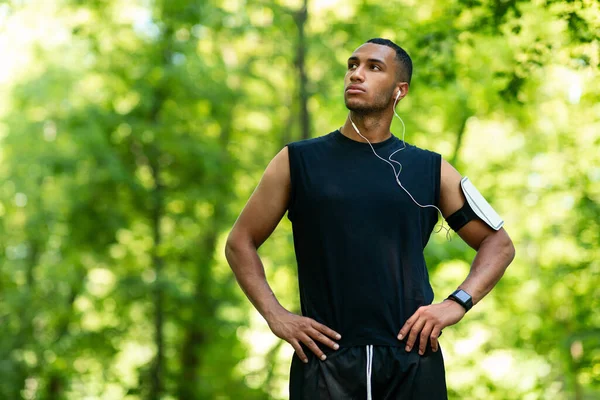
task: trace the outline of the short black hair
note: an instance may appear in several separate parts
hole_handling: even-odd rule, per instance
[[[387,46],[395,50],[396,55],[395,60],[400,64],[401,68],[399,68],[397,72],[397,76],[399,80],[404,80],[410,84],[411,79],[412,75],[412,71],[413,67],[411,58],[405,50],[392,41],[388,39],[378,38],[374,38],[367,41],[366,43],[370,43]]]

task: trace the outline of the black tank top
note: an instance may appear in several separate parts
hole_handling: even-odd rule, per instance
[[[397,184],[392,168],[374,155],[368,144],[354,141],[337,130],[324,136],[288,144],[291,176],[291,196],[287,215],[292,223],[295,250],[296,254],[302,314],[328,326],[341,334],[340,346],[376,345],[399,346],[403,345],[396,337],[403,324],[420,306],[431,304],[433,296],[423,251],[438,220],[438,212],[433,208],[419,208]],[[404,165],[398,179],[420,205],[439,205],[441,155],[408,144],[391,158]],[[389,139],[373,145],[378,154],[386,160],[391,153],[404,146],[402,141],[392,135]]]

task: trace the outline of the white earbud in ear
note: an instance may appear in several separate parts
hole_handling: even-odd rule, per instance
[[[400,96],[402,92],[400,91],[399,90],[395,99],[396,102]]]

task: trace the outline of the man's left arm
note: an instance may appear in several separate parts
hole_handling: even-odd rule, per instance
[[[457,231],[458,235],[471,247],[477,251],[471,266],[470,272],[465,280],[458,288],[463,290],[470,294],[474,305],[492,290],[514,258],[515,250],[512,241],[504,229],[494,230],[481,220],[476,218],[465,225]],[[441,303],[420,307],[406,322],[400,331],[398,337],[399,341],[406,337],[406,350],[410,351],[419,335],[419,354],[423,355],[429,339],[434,352],[438,350],[438,338],[442,329],[460,321],[466,312],[465,308],[455,301],[447,299]],[[446,161],[442,160],[441,173],[440,208],[445,219],[463,206],[466,200],[460,185],[461,175]]]

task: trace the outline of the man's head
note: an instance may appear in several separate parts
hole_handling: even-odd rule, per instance
[[[363,114],[381,111],[391,105],[399,94],[398,100],[402,98],[407,94],[412,73],[412,62],[408,54],[400,47],[388,39],[375,38],[368,41],[354,51],[348,61],[348,68],[345,78],[345,100],[347,108],[355,112]]]

